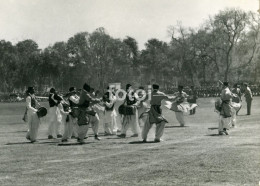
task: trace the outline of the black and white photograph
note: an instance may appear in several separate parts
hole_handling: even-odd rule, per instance
[[[0,0],[0,186],[148,186],[152,185],[165,186],[260,186],[260,0]]]

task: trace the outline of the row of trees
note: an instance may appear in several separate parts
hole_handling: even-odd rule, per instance
[[[103,90],[110,82],[120,82],[123,84],[130,82],[134,84],[145,85],[152,82],[157,82],[167,88],[172,86],[177,83],[198,86],[209,83],[213,83],[219,80],[227,80],[235,82],[240,81],[249,81],[255,83],[259,82],[260,66],[259,43],[260,20],[258,15],[251,12],[246,12],[236,9],[227,9],[210,18],[202,24],[199,29],[185,28],[179,23],[175,26],[169,27],[168,31],[171,41],[167,43],[154,38],[147,41],[145,45],[145,49],[140,51],[136,40],[130,36],[122,40],[111,37],[103,28],[98,28],[92,33],[84,32],[76,34],[65,42],[57,42],[53,45],[42,50],[38,48],[37,43],[32,40],[26,40],[19,42],[15,45],[10,42],[4,40],[0,41],[0,78],[1,82],[0,87],[0,91],[9,92],[18,89],[22,90],[29,85],[34,85],[40,90],[53,86],[65,91],[71,86],[81,87],[84,82],[88,82],[97,89]]]

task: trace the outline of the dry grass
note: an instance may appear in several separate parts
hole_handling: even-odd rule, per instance
[[[90,130],[90,137],[85,145],[76,145],[75,140],[71,140],[70,145],[59,145],[60,141],[56,139],[52,140],[46,139],[47,119],[40,127],[39,142],[32,144],[27,142],[25,138],[26,126],[21,120],[24,109],[23,103],[0,104],[0,111],[0,185],[115,185],[228,185],[257,185],[260,180],[260,117],[259,112],[260,98],[256,97],[253,101],[252,116],[245,116],[245,106],[241,109],[238,119],[238,127],[231,130],[229,136],[217,136],[217,130],[210,130],[217,127],[217,114],[213,112],[213,98],[199,99],[199,106],[196,115],[192,116],[186,115],[187,127],[179,128],[173,112],[164,110],[165,115],[170,122],[166,127],[164,137],[164,143],[138,143],[139,138],[132,138],[120,139],[114,136],[102,137],[102,141],[95,141]],[[150,132],[149,140],[153,140],[154,128]],[[104,128],[100,125],[100,135]]]

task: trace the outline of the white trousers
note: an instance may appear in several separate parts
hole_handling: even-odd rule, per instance
[[[116,134],[117,130],[118,130],[117,126],[116,117],[115,111],[106,111],[103,115],[103,120],[104,132],[108,134]]]
[[[74,124],[72,119],[74,119],[70,114],[69,116],[69,121],[66,122],[66,121],[62,124],[64,124],[64,133],[62,138],[63,140],[71,138],[72,135],[74,131]]]
[[[175,112],[175,115],[177,120],[180,124],[180,126],[184,126],[185,125],[184,116],[183,112]]]
[[[116,133],[117,132],[119,128],[118,127],[117,117],[119,116],[115,115],[113,116],[112,117],[112,130],[115,135]]]
[[[117,133],[117,130],[122,130],[122,118],[119,113],[118,111],[118,107],[120,106],[119,102],[116,102],[115,107],[114,105],[115,117],[114,129]]]
[[[89,118],[90,119],[89,122],[91,125],[94,135],[98,135],[99,126],[99,122],[100,120],[98,114],[95,114],[95,116],[90,115]]]
[[[50,107],[48,114],[50,115],[50,118],[48,130],[48,135],[52,135],[54,137],[58,136],[56,135],[61,135],[62,116],[61,115],[59,108],[55,106],[56,107]]]
[[[236,110],[232,109],[231,118],[231,122],[232,126],[236,126]]]
[[[142,132],[142,136],[143,140],[146,140],[147,138],[147,134],[148,136],[149,131],[153,124],[151,122],[150,124],[149,118],[148,114],[147,116],[143,116],[147,118],[143,119],[144,123],[144,126]],[[157,124],[156,125],[155,136],[155,140],[160,140],[164,132],[164,130],[166,122],[162,121],[161,123]]]
[[[120,130],[121,132],[122,128],[123,117],[121,117],[118,113],[116,117],[115,115],[115,126],[117,127],[114,127],[118,130],[116,131]]]
[[[38,132],[40,121],[40,120],[37,115],[36,113],[28,113],[28,120],[27,125],[28,123],[28,129],[26,137],[28,139],[30,139],[30,141],[35,141],[37,138]]]
[[[231,124],[231,117],[225,118],[221,115],[220,114],[219,121],[219,132],[222,132],[224,128],[227,129],[229,129]]]

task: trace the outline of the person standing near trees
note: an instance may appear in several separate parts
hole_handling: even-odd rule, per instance
[[[187,101],[192,104],[196,103],[197,101],[198,95],[197,97],[197,92],[194,88],[194,86],[191,86],[190,92],[189,93],[189,97]],[[190,115],[194,115],[196,111],[196,107],[190,110]]]
[[[251,106],[253,98],[252,97],[252,93],[247,83],[244,83],[244,96],[246,100],[247,106],[247,115],[250,115],[251,113]]]

